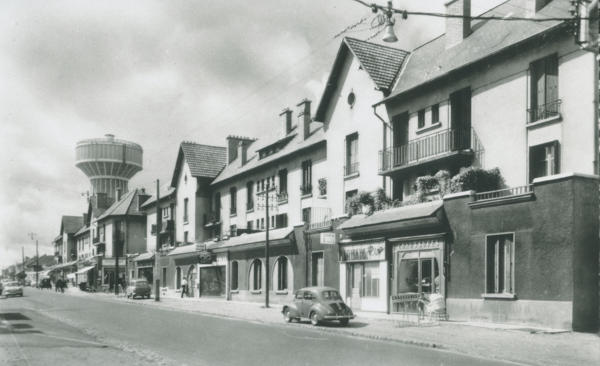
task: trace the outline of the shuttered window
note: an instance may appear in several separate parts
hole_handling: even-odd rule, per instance
[[[558,86],[558,59],[556,55],[552,55],[531,63],[530,67],[531,83],[530,122],[551,117],[558,114],[559,101]]]
[[[492,235],[487,237],[486,250],[486,293],[491,294],[514,294],[514,238],[513,234],[504,234],[502,235]]]

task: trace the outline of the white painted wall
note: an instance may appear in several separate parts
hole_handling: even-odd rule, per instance
[[[176,242],[183,242],[184,238],[184,232],[188,231],[188,242],[194,242],[196,237],[196,228],[195,224],[196,210],[196,197],[197,183],[196,178],[192,177],[188,164],[183,160],[181,172],[177,179],[176,196]],[[188,221],[184,223],[184,199],[188,197]],[[185,178],[187,175],[187,183]]]

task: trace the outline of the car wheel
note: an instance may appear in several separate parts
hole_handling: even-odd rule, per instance
[[[316,312],[312,312],[310,316],[310,320],[312,325],[317,326],[319,323],[318,314]]]
[[[339,321],[341,326],[347,326],[349,322],[349,319],[340,319]]]
[[[289,309],[286,309],[284,312],[283,317],[284,315],[284,321],[288,323],[292,322],[293,318],[290,315],[290,313]]]

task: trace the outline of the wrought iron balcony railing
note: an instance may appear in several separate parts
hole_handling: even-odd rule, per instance
[[[475,195],[475,200],[477,201],[493,199],[497,199],[510,196],[515,196],[527,194],[533,192],[533,185],[524,185],[526,186],[521,186],[508,188],[504,189],[485,192],[477,193]]]
[[[396,168],[412,164],[416,164],[451,152],[463,150],[471,150],[476,153],[481,152],[483,148],[477,136],[472,128],[466,128],[462,129],[450,129],[416,139],[410,141],[406,144],[381,150],[379,153],[379,172],[384,173]]]
[[[309,212],[307,216],[308,216],[308,225],[310,229],[320,229],[329,228],[332,224],[332,212],[330,208],[324,207],[312,207]]]
[[[528,123],[531,123],[560,115],[560,111],[561,101],[559,98],[558,100],[542,105],[536,106],[538,107],[531,108],[527,110],[528,114]]]
[[[354,162],[344,166],[344,176],[347,177],[359,173],[359,162]]]
[[[300,186],[301,195],[307,195],[312,194],[312,185],[308,184],[310,185],[306,185]]]

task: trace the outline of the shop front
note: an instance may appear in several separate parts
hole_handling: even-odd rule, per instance
[[[77,270],[76,275],[76,282],[78,286],[81,290],[87,291],[91,289],[95,286],[97,274],[96,267],[94,263],[89,265],[81,268]]]
[[[340,288],[342,296],[350,307],[357,310],[376,311],[387,311],[387,301],[386,296],[387,292],[388,262],[386,259],[386,243],[383,238],[374,239],[340,242],[340,277],[345,285]]]
[[[153,276],[155,258],[153,253],[143,253],[134,258],[133,262],[135,266],[135,279],[147,279],[148,283],[153,284],[153,280],[154,274]]]
[[[434,300],[438,302],[445,297],[445,259],[445,234],[433,234],[414,237],[402,237],[389,239],[392,255],[392,264],[390,300],[390,312],[416,313],[423,310],[423,306]]]
[[[226,295],[227,272],[226,268],[227,264],[227,253],[217,253],[215,260],[210,263],[204,263],[199,265],[199,284],[198,289],[200,297],[225,297]]]
[[[118,283],[121,285],[125,285],[126,267],[126,262],[125,258],[119,258],[118,264],[118,268],[117,270],[116,262],[115,258],[102,258],[101,264],[100,277],[101,289],[104,291],[114,291],[115,278],[118,278]],[[116,274],[118,269],[118,277]]]

